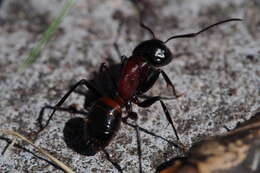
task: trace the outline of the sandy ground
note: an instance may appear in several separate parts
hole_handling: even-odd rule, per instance
[[[244,22],[233,22],[215,28],[193,39],[178,39],[172,41],[167,44],[174,54],[185,53],[184,55],[175,58],[172,63],[162,68],[174,83],[177,90],[186,94],[177,100],[170,100],[165,102],[174,121],[182,142],[189,148],[192,144],[207,136],[225,133],[224,125],[232,129],[237,123],[249,118],[259,108],[260,90],[260,2],[254,1],[234,0],[236,1],[192,0],[165,0],[157,1],[141,0],[139,4],[143,11],[144,22],[152,28],[158,38],[164,40],[174,34],[194,32],[208,25],[221,20],[233,17],[243,18]],[[141,41],[150,38],[149,33],[138,26],[138,14],[132,2],[125,0],[113,0],[79,1],[64,20],[55,35],[41,53],[36,62],[22,73],[18,69],[30,49],[34,46],[48,26],[58,13],[64,2],[60,0],[29,0],[25,2],[18,0],[4,0],[0,9],[0,113],[0,129],[12,129],[28,137],[28,134],[38,129],[37,118],[42,107],[47,104],[54,105],[77,80],[84,79],[95,79],[101,63],[105,62],[111,66],[118,65],[120,61],[112,44],[117,36],[121,53],[130,57],[132,49]],[[70,119],[76,116],[68,113],[57,112],[54,119],[35,141],[36,144],[47,150],[77,172],[118,172],[106,159],[104,153],[99,153],[92,157],[83,156],[74,152],[67,147],[63,139],[63,131],[65,123]],[[135,132],[131,127],[123,125],[115,138],[107,148],[112,158],[116,161],[128,172],[138,172],[138,162]],[[35,158],[32,154],[16,148],[12,148],[0,158],[0,172],[62,172],[44,161]],[[154,172],[157,166],[161,163],[172,157],[182,154],[179,150],[163,140],[141,133],[144,172]],[[157,103],[145,110],[134,105],[134,110],[138,112],[139,117],[138,121],[139,125],[149,130],[168,139],[175,141],[175,137],[163,114],[161,105]],[[164,82],[161,78],[148,94],[153,95],[171,95]],[[84,103],[84,96],[74,93],[63,106],[75,103],[82,107]],[[111,88],[108,83],[98,88],[107,92]],[[124,21],[120,35],[117,32],[119,24]],[[0,140],[1,151],[6,145],[5,140]],[[28,150],[33,148],[22,143]]]

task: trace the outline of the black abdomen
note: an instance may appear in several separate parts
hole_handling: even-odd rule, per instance
[[[98,100],[93,106],[90,111],[86,119],[77,118],[77,120],[73,120],[79,124],[77,125],[72,121],[67,122],[64,131],[64,138],[67,145],[75,151],[85,155],[90,156],[95,155],[99,151],[107,146],[115,135],[118,130],[119,130],[121,121],[121,108],[117,102],[109,98],[103,97]]]
[[[121,118],[121,110],[119,106],[117,105],[111,105],[111,103],[117,103],[112,100],[107,98],[102,98],[94,105],[89,113],[88,122],[88,131],[89,137],[94,139],[98,141],[98,143],[104,147],[108,144],[118,130],[120,126]]]

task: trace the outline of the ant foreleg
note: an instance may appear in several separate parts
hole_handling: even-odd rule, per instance
[[[142,84],[138,89],[138,95],[142,94],[148,91],[154,84],[158,79],[160,74],[160,71],[158,70],[152,70],[148,76],[146,80],[146,81],[143,82],[143,86]]]
[[[142,107],[148,107],[155,103],[155,102],[160,101],[160,103],[162,107],[166,117],[168,121],[171,125],[175,134],[175,135],[178,141],[179,140],[180,140],[176,129],[174,125],[171,117],[166,106],[162,100],[163,99],[159,96],[155,96],[141,102],[138,102],[137,99],[135,103],[139,106]]]
[[[169,78],[163,70],[152,70],[148,76],[146,80],[143,85],[139,88],[138,89],[138,93],[141,94],[147,92],[151,87],[152,89],[152,87],[158,79],[160,74],[162,74],[163,77],[167,84],[167,86],[170,86],[171,87],[173,91],[173,95],[177,98],[183,95],[184,94],[177,94],[176,90],[173,84]]]
[[[105,149],[102,149],[102,150],[106,156],[107,160],[111,163],[112,163],[113,166],[121,173],[123,173],[123,171],[119,164],[113,161],[112,160],[108,153]]]
[[[89,84],[89,82],[84,79],[81,80],[73,86],[71,88],[61,99],[58,103],[54,106],[56,109],[54,109],[47,121],[45,125],[44,126],[40,123],[41,126],[39,131],[38,132],[38,133],[42,131],[43,129],[47,127],[49,123],[57,109],[57,108],[61,106],[66,100],[70,95],[77,87],[81,85],[85,85],[88,89],[95,93],[97,96],[101,97],[102,95],[98,90]],[[43,115],[41,116],[39,121],[42,120]]]
[[[173,84],[167,75],[163,70],[159,70],[167,84],[167,86],[170,86],[172,88],[174,96],[177,98],[183,95],[184,94],[177,94],[176,90]]]

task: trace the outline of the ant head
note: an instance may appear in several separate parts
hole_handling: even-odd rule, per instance
[[[133,52],[133,56],[138,56],[143,57],[146,61],[146,62],[155,67],[161,67],[166,65],[170,63],[171,62],[173,57],[171,52],[169,48],[167,47],[163,41],[156,39],[150,39],[152,40],[147,40],[142,42],[135,48]]]
[[[161,67],[166,65],[170,63],[173,57],[171,52],[169,48],[166,45],[167,42],[174,39],[179,38],[190,38],[195,37],[198,35],[211,28],[221,24],[233,21],[240,21],[243,19],[236,18],[232,18],[230,19],[224,20],[208,26],[201,30],[197,32],[185,34],[171,36],[165,41],[163,41],[156,39],[155,35],[151,29],[143,24],[144,23],[140,23],[140,26],[148,31],[153,37],[153,39],[141,42],[134,50],[133,52],[133,56],[140,56],[144,58],[149,64],[155,67]]]

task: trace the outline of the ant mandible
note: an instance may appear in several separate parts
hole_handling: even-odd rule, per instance
[[[141,107],[148,107],[159,100],[168,121],[171,125],[178,140],[179,140],[179,136],[164,102],[162,101],[163,97],[157,96],[151,97],[143,101],[139,101],[140,96],[149,90],[154,84],[161,73],[168,86],[172,88],[174,97],[182,96],[177,94],[174,86],[165,72],[158,68],[167,65],[172,61],[173,56],[170,50],[166,45],[166,43],[175,38],[187,38],[194,37],[207,30],[217,25],[232,21],[239,21],[242,19],[234,18],[222,21],[221,21],[205,28],[198,32],[173,36],[164,41],[156,39],[155,35],[151,29],[141,23],[141,27],[147,30],[152,34],[153,38],[142,42],[133,50],[133,54],[128,58],[122,55],[122,64],[121,75],[118,82],[118,85],[111,75],[110,76],[113,82],[117,95],[113,98],[105,96],[88,82],[87,80],[83,79],[76,83],[61,99],[55,106],[46,106],[42,108],[39,118],[40,129],[38,133],[47,127],[54,114],[57,110],[71,112],[79,114],[83,114],[87,116],[83,121],[80,131],[83,134],[78,134],[71,126],[70,121],[66,125],[64,131],[69,131],[69,134],[76,137],[78,135],[83,146],[80,148],[85,148],[84,155],[91,156],[100,151],[104,151],[108,160],[122,173],[121,167],[110,159],[109,155],[105,150],[105,148],[110,142],[116,134],[120,127],[121,121],[126,122],[127,118],[137,120],[137,114],[132,111],[132,103],[136,104]],[[69,108],[62,108],[61,106],[76,88],[81,85],[85,86],[99,98],[91,107],[89,112],[76,110]],[[157,136],[147,131],[134,124],[137,135],[138,152],[139,162],[139,172],[142,172],[141,165],[141,146],[139,132],[141,130],[154,136]],[[53,109],[53,110],[45,125],[42,125],[42,119],[44,108]],[[127,117],[122,117],[122,109],[126,108]],[[110,70],[102,63],[101,70]]]

